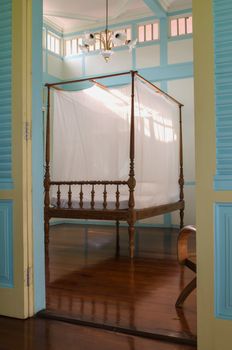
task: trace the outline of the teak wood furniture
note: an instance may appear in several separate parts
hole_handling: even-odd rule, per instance
[[[178,260],[180,264],[186,266],[191,270],[196,273],[196,265],[195,256],[191,257],[188,251],[188,240],[190,235],[195,234],[196,234],[196,230],[195,226],[194,226],[188,225],[190,226],[185,226],[180,232],[178,238]],[[197,281],[195,276],[192,281],[183,289],[178,298],[176,302],[176,307],[180,308],[184,305],[183,304],[186,299],[192,292],[196,287],[196,283]]]
[[[101,76],[96,77],[50,84],[46,84],[48,92],[47,101],[46,145],[45,175],[44,182],[45,195],[44,202],[45,244],[47,248],[49,241],[49,219],[54,218],[85,219],[108,220],[115,220],[117,231],[117,250],[119,250],[119,221],[125,221],[128,223],[130,258],[134,258],[134,243],[135,225],[136,221],[178,210],[180,211],[180,227],[183,228],[184,212],[184,185],[183,162],[182,121],[182,109],[183,105],[171,96],[161,90],[153,84],[134,71]],[[130,163],[129,176],[127,181],[113,181],[110,179],[106,181],[52,181],[50,177],[50,106],[51,88],[59,88],[60,86],[87,81],[93,81],[106,78],[113,78],[130,74],[131,78],[131,106],[130,129],[130,155],[129,153]],[[135,78],[136,76],[152,87],[159,93],[164,95],[178,105],[179,109],[179,126],[180,130],[179,145],[179,157],[180,161],[179,168],[179,200],[175,202],[136,210],[135,195],[136,180],[135,175],[135,108]],[[120,208],[120,186],[128,186],[129,194],[128,203],[128,207],[125,209]],[[107,186],[115,186],[116,190],[115,195],[115,207],[108,206],[107,195]],[[103,191],[103,197],[102,208],[99,209],[95,202],[95,188],[102,185]],[[89,208],[84,208],[83,196],[84,186],[91,186],[91,199]],[[72,190],[72,186],[79,186],[80,190],[79,195],[79,202],[77,207],[73,205]],[[68,195],[67,206],[62,206],[61,199],[61,186],[68,186]],[[56,186],[57,190],[57,194],[56,205],[51,206],[50,191],[52,186]]]

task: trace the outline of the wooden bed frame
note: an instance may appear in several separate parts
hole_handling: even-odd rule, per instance
[[[134,243],[135,225],[136,221],[172,212],[178,210],[180,211],[180,227],[182,228],[184,224],[184,185],[183,162],[182,114],[182,109],[183,105],[178,101],[141,76],[137,71],[132,71],[123,73],[100,76],[96,77],[50,84],[45,85],[48,91],[47,104],[46,141],[46,155],[44,185],[45,192],[44,203],[45,245],[47,250],[49,242],[49,219],[54,218],[85,219],[106,220],[116,220],[116,243],[117,251],[119,251],[119,221],[126,221],[128,224],[130,259],[134,257]],[[65,85],[87,81],[93,81],[101,79],[123,76],[124,75],[131,75],[131,115],[130,138],[130,163],[129,176],[127,181],[51,181],[50,174],[50,92],[51,88],[57,88],[61,85]],[[146,83],[153,87],[159,93],[167,97],[176,103],[179,107],[180,146],[179,147],[180,158],[179,173],[179,201],[172,203],[140,209],[136,209],[134,192],[136,186],[136,182],[134,166],[135,156],[135,137],[134,114],[135,80],[135,76],[137,76]],[[128,208],[124,209],[120,209],[120,186],[128,186],[129,193],[128,204]],[[115,187],[115,209],[108,208],[107,193],[107,189],[110,185]],[[101,185],[103,192],[102,209],[96,208],[95,201],[95,188]],[[84,186],[91,186],[91,199],[89,208],[84,208],[83,196]],[[61,207],[61,192],[60,188],[64,185],[68,186],[68,199],[67,208]],[[72,186],[79,186],[79,208],[73,208],[72,190]],[[56,206],[51,206],[50,197],[50,190],[52,186],[56,186],[57,190],[57,195]]]

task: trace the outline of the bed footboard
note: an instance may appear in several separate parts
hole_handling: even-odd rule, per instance
[[[53,198],[53,203],[48,202],[57,208],[61,208],[65,204],[65,209],[74,209],[72,208],[84,209],[86,205],[86,198],[89,205],[87,209],[109,209],[108,188],[111,187],[111,194],[110,203],[112,207],[112,202],[114,202],[114,208],[111,207],[110,209],[120,209],[121,205],[120,194],[120,190],[122,186],[128,186],[128,202],[129,200],[129,186],[128,181],[50,181],[50,189],[53,189],[53,194],[54,192],[54,187],[56,195],[55,200]],[[65,192],[65,202],[62,203],[62,196]],[[96,191],[97,190],[98,195],[96,198]],[[112,198],[112,193],[114,193],[114,198]],[[100,199],[99,197],[99,193],[101,193]]]

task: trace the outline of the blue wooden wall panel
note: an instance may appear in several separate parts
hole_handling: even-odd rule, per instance
[[[232,190],[232,0],[214,0],[214,36],[215,80],[216,114],[216,165],[215,188],[217,190]]]
[[[232,319],[232,203],[217,203],[215,206],[215,311],[216,317],[224,319]]]
[[[0,189],[8,189],[12,187],[12,178],[11,135],[11,117],[12,113],[11,98],[11,84],[12,50],[12,0],[0,0],[0,48],[1,46],[0,55]]]
[[[13,229],[12,225],[13,221],[13,202],[10,200],[0,200],[0,288],[13,288]]]

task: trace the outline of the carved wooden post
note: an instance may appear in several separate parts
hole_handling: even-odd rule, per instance
[[[179,197],[180,201],[183,201],[184,199],[184,182],[183,163],[183,143],[182,124],[182,105],[179,105],[179,114],[180,132],[180,164],[179,181],[180,193]],[[180,227],[181,229],[184,225],[184,208],[182,209],[180,209]]]
[[[49,241],[49,218],[48,211],[50,203],[50,197],[49,193],[50,189],[50,88],[48,85],[47,106],[47,114],[46,135],[46,148],[45,153],[46,151],[45,166],[44,187],[45,192],[44,203],[44,219],[45,239],[45,245],[48,245]]]
[[[128,183],[129,189],[129,204],[128,202],[129,210],[129,218],[128,222],[129,226],[128,232],[129,230],[129,236],[130,254],[130,258],[134,258],[134,238],[135,230],[134,226],[135,222],[134,215],[134,210],[135,202],[134,193],[136,184],[134,167],[135,149],[135,131],[134,112],[134,108],[135,86],[135,72],[131,71],[132,88],[131,91],[131,116],[130,137],[130,167]]]

